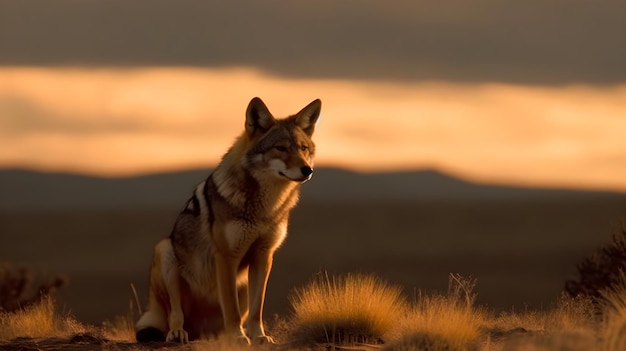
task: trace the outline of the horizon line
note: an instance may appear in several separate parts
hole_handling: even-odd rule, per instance
[[[362,176],[420,173],[436,173],[443,177],[449,178],[472,185],[504,187],[524,189],[551,190],[559,190],[608,193],[626,195],[626,189],[603,187],[579,186],[568,184],[532,183],[522,183],[504,179],[498,180],[484,180],[454,172],[434,165],[402,168],[383,168],[359,169],[352,167],[333,164],[325,164],[316,166],[316,169],[335,170]],[[165,168],[133,172],[118,172],[107,174],[100,172],[94,172],[66,169],[45,169],[41,167],[35,167],[12,165],[0,165],[0,172],[15,171],[20,171],[51,175],[63,175],[99,179],[116,180],[133,179],[154,176],[199,171],[207,171],[207,176],[216,168],[217,164],[206,166],[193,166],[178,168]]]

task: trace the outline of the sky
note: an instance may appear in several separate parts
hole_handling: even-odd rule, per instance
[[[221,1],[109,0],[0,1],[0,166],[115,176],[214,166],[243,128],[245,108],[251,97],[260,96],[277,118],[292,114],[316,98],[322,99],[322,117],[315,134],[318,165],[345,167],[360,171],[387,171],[435,168],[470,180],[528,186],[553,186],[626,191],[626,21],[626,2],[611,0],[601,2],[536,0],[520,1],[453,0],[444,2],[422,1]]]

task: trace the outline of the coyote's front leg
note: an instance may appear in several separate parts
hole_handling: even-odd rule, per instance
[[[165,340],[169,342],[175,341],[188,344],[189,340],[188,333],[184,329],[184,318],[181,301],[181,279],[179,271],[179,265],[169,240],[165,243],[169,245],[160,248],[163,280],[168,295],[170,306],[170,310],[168,318],[169,331]]]
[[[175,342],[188,343],[189,341],[188,333],[184,329],[184,316],[181,305],[180,292],[180,288],[178,284],[167,284],[167,289],[169,296],[171,309],[168,318],[169,331],[166,338],[166,342]],[[173,276],[172,279],[177,279],[178,277]]]
[[[242,320],[240,310],[238,293],[236,284],[237,276],[237,265],[235,260],[230,255],[215,253],[215,264],[217,279],[218,296],[223,318],[225,331],[226,335],[234,337],[249,345],[250,341],[243,331]]]
[[[272,265],[273,259],[272,251],[266,250],[261,250],[255,254],[249,268],[249,315],[247,323],[247,329],[249,337],[253,343],[274,343],[273,339],[265,334],[262,317],[265,296],[267,283]]]

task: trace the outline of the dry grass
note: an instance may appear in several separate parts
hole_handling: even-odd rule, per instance
[[[601,341],[598,336],[600,325],[596,307],[590,298],[582,297],[572,298],[564,294],[558,300],[554,308],[547,311],[528,311],[504,313],[494,320],[493,326],[500,334],[506,336],[500,343],[496,342],[487,350],[527,351],[579,351],[598,350],[601,346]]]
[[[603,315],[603,326],[601,336],[605,341],[605,350],[626,350],[626,276],[622,270],[619,276],[618,282],[609,289],[605,289],[601,293],[600,303],[605,313]]]
[[[564,294],[557,300],[555,307],[547,311],[542,311],[528,310],[517,312],[513,311],[500,314],[495,320],[494,327],[501,330],[509,330],[515,328],[523,328],[529,331],[543,333],[553,333],[562,331],[577,332],[581,332],[585,333],[597,329],[599,320],[596,309],[593,302],[590,298],[582,297],[572,298]]]
[[[292,299],[295,315],[292,324],[288,326],[296,331],[291,334],[301,340],[334,344],[348,344],[356,341],[371,342],[380,336],[387,342],[383,350],[411,351],[415,350],[446,351],[581,351],[593,350],[612,351],[626,350],[626,275],[622,274],[620,283],[603,292],[602,315],[598,311],[596,303],[591,298],[562,296],[556,301],[554,308],[547,311],[528,311],[503,313],[496,317],[485,308],[474,306],[474,288],[477,281],[450,274],[448,294],[428,294],[418,293],[411,304],[405,303],[397,289],[390,289],[372,276],[352,275],[340,278],[323,276],[298,291]],[[375,327],[376,321],[383,321],[383,328]]]
[[[358,342],[376,343],[381,341],[383,336],[389,333],[403,316],[406,308],[406,304],[399,287],[390,285],[383,281],[371,275],[349,274],[345,276],[333,277],[323,274],[303,288],[297,289],[290,300],[294,311],[292,337],[297,342],[318,342],[336,344],[342,344]]]
[[[472,350],[476,349],[487,321],[487,315],[485,311],[474,307],[474,294],[473,290],[476,282],[474,279],[467,279],[457,275],[451,274],[449,278],[449,289],[446,295],[435,294],[429,295],[418,293],[413,304],[395,331],[395,340],[385,349],[390,350]]]
[[[135,286],[131,284],[134,299],[129,299],[129,307],[127,315],[117,316],[112,320],[108,320],[103,323],[102,329],[104,337],[110,340],[123,341],[135,341],[135,331],[134,326],[140,315],[142,315],[142,310]]]
[[[291,299],[294,312],[291,318],[276,318],[270,325],[270,332],[278,331],[284,351],[301,349],[303,343],[361,347],[360,343],[376,344],[385,341],[385,345],[379,345],[383,350],[406,351],[599,351],[626,351],[626,274],[622,274],[619,283],[604,291],[599,304],[587,298],[560,297],[553,308],[547,311],[525,311],[504,313],[496,316],[485,308],[474,306],[474,287],[477,281],[451,274],[448,292],[444,294],[431,294],[417,293],[409,304],[404,298],[399,287],[390,285],[372,275],[352,274],[336,277],[323,274],[306,286],[296,290]],[[69,316],[57,314],[53,298],[46,298],[41,303],[13,312],[0,313],[0,343],[6,343],[17,338],[68,338],[78,333],[102,333],[104,343],[93,347],[129,350],[143,350],[143,346],[133,343],[134,337],[133,325],[139,311],[134,301],[130,302],[129,313],[104,324],[102,329],[82,325]],[[193,342],[183,350],[243,350],[248,348],[224,339]],[[374,349],[372,345],[364,348]]]
[[[134,313],[130,312],[126,315],[122,316],[117,316],[111,320],[105,321],[102,326],[102,333],[105,338],[111,340],[120,341],[124,341],[135,342],[135,336],[134,325],[137,320]],[[130,307],[130,311],[134,310],[133,309],[133,305],[131,301]]]
[[[60,316],[56,311],[55,301],[52,297],[47,297],[37,304],[31,305],[23,309],[20,309],[13,312],[6,312],[0,313],[0,341],[8,341],[20,337],[28,337],[32,338],[65,336],[78,333],[82,333],[86,331],[86,327],[81,324],[68,315],[64,316]]]

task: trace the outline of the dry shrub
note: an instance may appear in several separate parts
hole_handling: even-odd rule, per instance
[[[66,283],[66,279],[60,276],[44,278],[36,276],[33,272],[23,268],[18,268],[8,263],[0,263],[0,340],[7,341],[19,337],[38,337],[61,336],[84,331],[84,327],[69,316],[59,317],[56,312],[55,301],[53,295],[58,289]]]
[[[68,315],[64,316],[59,316],[56,312],[56,308],[54,299],[48,296],[36,304],[32,304],[24,308],[9,312],[4,312],[0,313],[0,341],[8,341],[20,337],[61,337],[85,332],[86,328],[74,319]]]
[[[626,270],[626,221],[624,221],[619,231],[613,233],[611,242],[599,248],[590,256],[581,261],[577,267],[577,278],[566,281],[565,292],[573,297],[580,296],[590,297],[596,299],[601,298],[602,291],[608,289],[619,283],[621,271]]]
[[[349,274],[345,276],[330,277],[326,274],[321,274],[302,289],[296,289],[290,300],[294,312],[293,321],[293,329],[291,339],[299,343],[318,343],[347,344],[360,342],[377,343],[382,341],[382,337],[396,327],[404,312],[406,304],[399,287],[391,285],[372,275],[356,274]]]
[[[412,309],[405,317],[399,329],[399,335],[395,336],[395,341],[385,348],[385,350],[400,350],[404,351],[415,350],[449,351],[458,350],[476,350],[482,335],[482,330],[486,321],[486,313],[482,310],[474,307],[475,295],[473,291],[477,280],[469,278],[464,278],[459,275],[451,274],[449,278],[449,287],[447,295],[428,295],[418,294],[415,304]]]
[[[19,268],[7,262],[0,262],[0,312],[10,312],[19,310],[29,306],[38,304],[48,297],[53,295],[61,287],[67,283],[67,279],[61,276],[36,279],[35,274],[31,271],[24,268]],[[35,282],[43,279],[44,281],[37,284]]]

